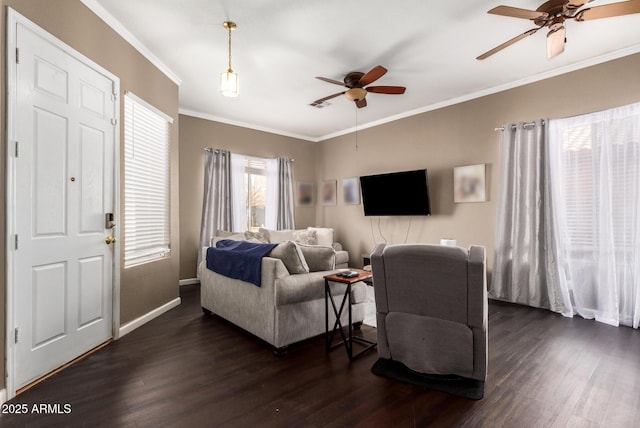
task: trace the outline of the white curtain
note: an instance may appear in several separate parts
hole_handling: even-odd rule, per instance
[[[278,158],[277,160],[278,180],[277,181],[279,197],[277,201],[277,229],[295,229],[295,224],[293,186],[293,162],[291,159],[283,158]]]
[[[266,174],[267,180],[265,212],[265,228],[273,230],[277,230],[278,218],[278,200],[279,196],[278,191],[278,163],[277,159],[265,159],[266,167]]]
[[[200,246],[198,250],[198,265],[200,264],[201,258],[201,249],[210,245],[211,240],[215,235],[217,230],[232,230],[233,226],[233,220],[231,214],[231,204],[233,199],[231,189],[231,153],[223,150],[205,149],[205,168],[203,202],[202,209],[200,239]]]
[[[552,191],[558,232],[556,251],[558,255],[561,286],[571,292],[574,304],[573,313],[613,325],[621,324],[638,328],[640,321],[640,103],[601,112],[550,121]]]
[[[501,142],[500,191],[498,202],[494,266],[489,295],[494,298],[570,314],[568,295],[561,290],[556,267],[556,255],[553,250],[554,234],[551,197],[549,193],[549,175],[547,134],[544,120],[539,120],[529,124],[522,123],[505,125]]]
[[[231,153],[231,176],[232,188],[235,196],[232,200],[232,205],[233,229],[228,229],[241,234],[247,230],[247,202],[245,189],[247,188],[247,184],[245,180],[245,166],[247,161],[246,156],[234,153]]]

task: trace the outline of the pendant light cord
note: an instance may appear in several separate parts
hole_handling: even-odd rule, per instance
[[[231,48],[232,44],[231,40],[232,34],[231,36],[232,30],[232,29],[231,25],[228,25],[228,72],[232,72],[232,53]]]
[[[355,106],[355,143],[356,141],[355,147],[357,153],[359,148],[358,139],[358,108],[359,107]]]

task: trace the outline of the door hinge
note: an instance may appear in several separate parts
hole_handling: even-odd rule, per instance
[[[17,344],[19,340],[19,329],[17,326],[14,331],[14,343]]]
[[[16,53],[15,51],[16,57],[15,56],[16,64],[19,64],[20,63],[19,58],[19,48],[16,48]]]
[[[19,237],[17,233],[15,236],[15,250],[18,250],[19,246]]]
[[[19,156],[19,142],[17,141],[15,141],[15,157],[18,158]]]
[[[116,118],[112,118],[111,120],[111,124],[115,126],[116,124],[117,126],[117,120]]]

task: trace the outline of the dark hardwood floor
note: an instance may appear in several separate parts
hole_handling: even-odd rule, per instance
[[[496,302],[490,302],[489,323],[489,371],[483,400],[472,401],[375,376],[369,370],[377,358],[375,349],[350,364],[342,347],[325,354],[322,336],[292,346],[285,357],[276,357],[268,345],[215,316],[202,316],[198,285],[181,287],[182,304],[110,345],[19,395],[5,404],[27,404],[30,411],[27,415],[0,415],[0,426],[5,427],[308,427],[547,427],[640,427],[640,331],[624,327],[617,328],[579,318],[568,319],[546,311]],[[34,404],[60,405],[61,414],[40,414],[31,412]],[[365,326],[361,330],[368,337],[375,338],[375,329]]]

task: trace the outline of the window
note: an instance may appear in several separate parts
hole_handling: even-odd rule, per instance
[[[246,230],[256,231],[261,227],[265,227],[265,219],[267,195],[267,182],[266,163],[263,159],[246,158],[245,163],[245,171],[244,176],[245,192],[244,196],[246,211],[247,224]]]
[[[601,124],[597,122],[580,125],[565,129],[562,142],[561,167],[563,171],[567,234],[572,245],[595,248],[601,233],[600,227],[606,226],[616,248],[623,249],[633,248],[633,235],[629,233],[634,223],[636,196],[640,174],[640,143],[629,137],[628,124],[613,122],[611,129],[603,130]]]
[[[126,93],[124,99],[124,231],[124,263],[126,267],[159,259],[167,255],[170,251],[169,208],[169,125],[173,122],[171,118],[130,93]]]
[[[261,227],[276,229],[276,219],[278,204],[278,192],[277,159],[265,159],[232,154],[231,160],[232,168],[232,187],[234,191],[233,206],[233,219],[234,231],[239,232],[247,230],[256,231]]]

